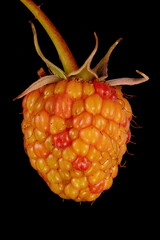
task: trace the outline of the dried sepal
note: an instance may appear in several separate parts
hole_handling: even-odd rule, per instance
[[[63,70],[62,70],[47,59],[43,54],[39,46],[37,35],[37,33],[34,25],[31,21],[31,24],[33,35],[34,42],[35,48],[37,52],[37,53],[45,63],[50,71],[57,76],[61,78],[66,79],[66,76]]]
[[[123,38],[119,38],[109,49],[106,54],[100,61],[93,69],[93,70],[98,76],[100,80],[103,80],[107,78],[108,76],[108,64],[110,56],[112,52],[117,45],[122,39]]]
[[[88,81],[93,79],[94,78],[98,78],[97,74],[90,68],[92,60],[94,56],[97,51],[98,47],[98,38],[96,34],[97,33],[94,33],[95,39],[96,41],[95,46],[93,50],[85,62],[79,69],[68,74],[68,77],[72,77],[83,78],[83,80]]]
[[[39,79],[32,84],[23,92],[15,98],[12,100],[15,100],[23,97],[29,93],[42,87],[48,84],[54,83],[59,81],[62,79],[54,75],[48,75],[46,76],[45,76]]]
[[[126,85],[135,85],[145,82],[149,80],[149,77],[145,74],[141,72],[138,70],[135,71],[140,74],[143,77],[141,78],[126,78],[128,77],[114,79],[110,80],[107,81],[107,85],[108,84],[111,86]]]

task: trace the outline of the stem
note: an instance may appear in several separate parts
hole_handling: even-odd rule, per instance
[[[20,0],[32,13],[34,15],[44,28],[48,34],[54,45],[59,55],[59,57],[63,66],[65,73],[68,74],[73,71],[77,70],[78,68],[77,64],[71,52],[66,43],[59,32],[54,25],[40,8],[31,0]]]

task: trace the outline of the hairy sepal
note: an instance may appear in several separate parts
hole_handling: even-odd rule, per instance
[[[50,71],[55,75],[61,78],[66,79],[66,76],[64,72],[62,71],[64,70],[62,70],[47,59],[43,54],[39,46],[37,35],[37,33],[34,25],[31,21],[31,24],[33,35],[35,48],[37,52],[37,53],[45,63]]]
[[[98,78],[97,74],[91,69],[91,63],[94,56],[97,51],[98,47],[98,38],[96,34],[97,33],[94,33],[96,44],[95,42],[95,46],[93,50],[85,62],[79,69],[68,74],[68,77],[72,77],[81,78],[85,81],[87,81],[91,80],[95,78]]]
[[[105,55],[93,69],[93,70],[96,74],[97,76],[98,74],[99,79],[102,80],[106,79],[108,76],[108,64],[110,56],[112,52],[117,45],[122,39],[123,38],[119,38],[109,49]]]
[[[111,86],[127,85],[131,85],[130,86],[139,84],[145,82],[149,80],[149,77],[145,74],[141,72],[138,70],[135,71],[140,74],[143,77],[139,78],[126,78],[128,77],[114,79],[108,80],[107,83],[108,84]]]
[[[40,88],[48,84],[55,83],[61,80],[62,79],[54,75],[48,75],[46,76],[45,76],[39,79],[32,84],[23,92],[14,99],[12,100],[15,100],[23,97],[31,92]]]

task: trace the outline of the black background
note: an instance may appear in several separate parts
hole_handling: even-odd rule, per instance
[[[140,85],[123,87],[124,93],[135,95],[130,101],[133,109],[133,113],[137,116],[136,121],[142,128],[131,128],[133,136],[132,141],[137,143],[128,145],[128,151],[135,155],[125,154],[126,168],[119,168],[119,172],[110,190],[106,191],[93,203],[77,203],[71,200],[63,200],[49,190],[46,184],[32,168],[23,148],[23,136],[21,132],[22,111],[21,100],[11,100],[38,78],[36,72],[43,64],[34,49],[32,33],[28,21],[32,20],[36,25],[41,48],[45,56],[57,65],[61,66],[56,52],[49,38],[43,29],[24,5],[19,1],[13,1],[4,7],[5,15],[2,20],[1,38],[2,42],[1,46],[2,70],[0,101],[1,107],[1,159],[2,193],[1,197],[4,201],[5,217],[13,223],[16,215],[22,223],[28,215],[30,220],[41,218],[47,222],[50,216],[54,224],[65,222],[71,216],[71,222],[79,229],[87,229],[87,215],[90,223],[108,225],[108,222],[112,222],[116,230],[121,223],[121,231],[130,225],[132,231],[139,229],[142,233],[148,231],[153,220],[158,214],[159,208],[158,204],[159,180],[159,97],[160,82],[159,59],[159,40],[158,7],[149,1],[142,4],[137,1],[129,1],[105,2],[100,0],[96,2],[79,2],[43,0],[43,2],[36,0],[37,5],[43,3],[41,7],[58,29],[68,44],[79,65],[83,63],[94,48],[95,41],[93,32],[97,33],[99,40],[99,49],[94,59],[93,64],[100,60],[109,48],[119,37],[123,38],[112,54],[109,64],[109,78],[122,77],[139,77],[135,70],[137,69],[145,73],[150,77],[149,81]],[[84,219],[81,227],[75,222],[81,215]],[[98,217],[94,218],[94,213],[98,211]],[[135,218],[134,225],[130,223]]]

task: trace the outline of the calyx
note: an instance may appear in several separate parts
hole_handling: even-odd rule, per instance
[[[87,81],[91,82],[96,79],[97,81],[101,81],[111,86],[126,85],[134,85],[142,83],[149,80],[149,77],[145,74],[137,70],[135,71],[142,76],[138,78],[130,78],[126,77],[108,80],[107,81],[108,73],[108,64],[110,56],[112,52],[117,45],[123,38],[120,38],[112,45],[104,56],[97,64],[94,68],[91,68],[91,65],[93,58],[97,51],[98,47],[98,38],[95,32],[94,34],[95,38],[95,46],[93,50],[87,59],[81,67],[78,66],[72,54],[67,45],[58,31],[42,11],[33,1],[29,0],[21,0],[29,9],[35,16],[39,21],[45,29],[50,37],[56,48],[63,66],[64,70],[60,69],[59,67],[55,65],[43,55],[38,42],[37,32],[33,23],[30,24],[32,29],[35,48],[38,54],[45,63],[50,73],[50,74],[41,77],[27,88],[27,89],[15,98],[16,99],[23,97],[32,91],[44,86],[48,84],[57,82],[63,79],[71,79],[75,78],[83,81]],[[63,58],[65,53],[67,59]]]

